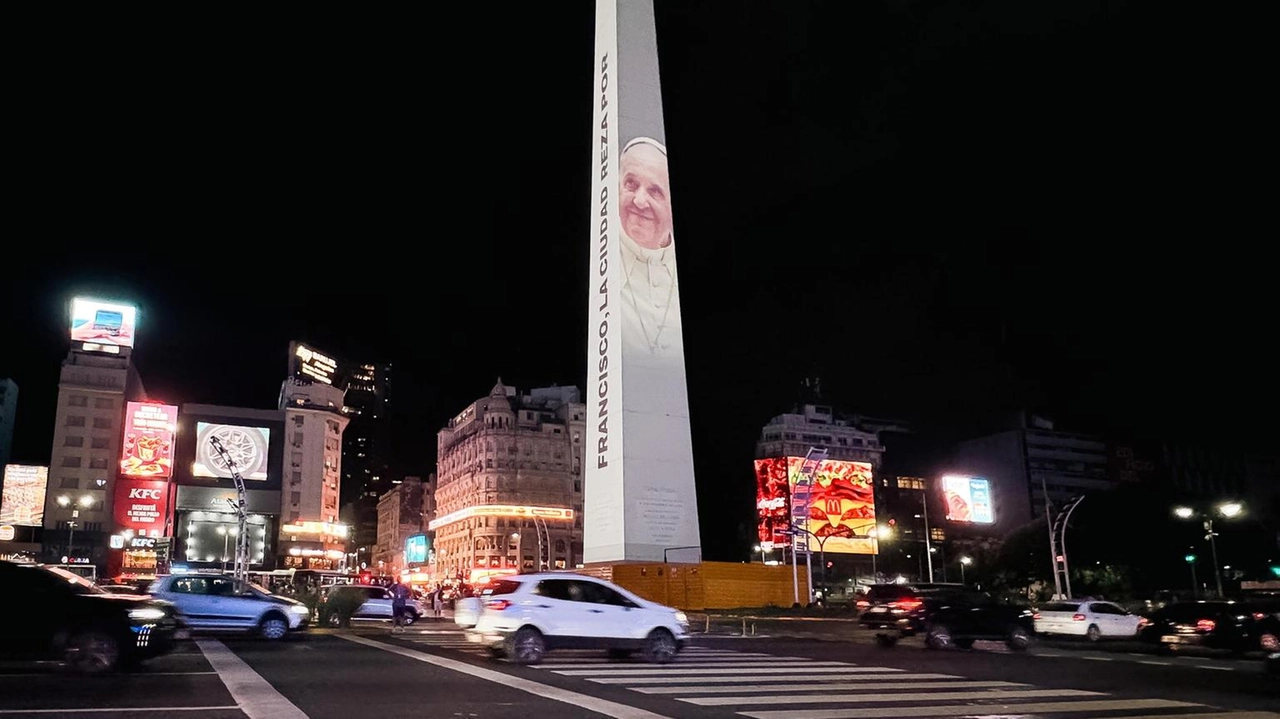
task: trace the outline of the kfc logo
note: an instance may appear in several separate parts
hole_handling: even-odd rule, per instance
[[[129,489],[129,499],[145,499],[160,500],[162,489],[157,489],[135,488]]]

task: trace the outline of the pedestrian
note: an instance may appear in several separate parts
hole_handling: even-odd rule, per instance
[[[405,617],[408,611],[408,601],[412,594],[412,590],[401,582],[397,581],[390,589],[392,597],[393,624],[391,634],[403,633]]]
[[[432,596],[432,604],[435,620],[438,621],[442,618],[443,602],[442,595],[443,591],[442,588],[437,588]]]

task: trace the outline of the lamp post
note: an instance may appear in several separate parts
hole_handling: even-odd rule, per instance
[[[523,573],[523,564],[522,551],[521,536],[519,532],[513,532],[511,535],[511,539],[516,542],[516,549],[517,553],[516,558],[517,570],[517,574]]]
[[[973,562],[972,558],[968,556],[963,556],[959,558],[961,570],[962,578],[962,584],[966,584],[965,573],[965,568]]]
[[[1217,535],[1213,528],[1213,516],[1208,513],[1204,513],[1187,506],[1178,506],[1173,509],[1175,515],[1180,519],[1189,520],[1198,516],[1203,519],[1203,527],[1206,533],[1204,538],[1209,542],[1213,562],[1217,595],[1220,600],[1223,596],[1223,590],[1219,563],[1215,539]],[[1219,504],[1213,509],[1224,518],[1230,519],[1239,516],[1243,511],[1243,505],[1238,502],[1225,502]]]
[[[761,545],[758,544],[753,546],[753,559],[755,553],[759,552],[762,565],[766,563],[764,558],[765,548]]]
[[[74,530],[77,523],[75,520],[79,517],[79,508],[76,508],[71,511],[72,520],[67,522],[69,532],[67,544],[67,557],[69,561],[73,556]],[[95,500],[92,495],[85,494],[75,500],[75,504],[86,509],[91,508]],[[71,505],[73,501],[71,497],[65,494],[57,497],[56,502],[58,505],[65,508]]]
[[[893,529],[888,525],[881,524],[871,530],[869,534],[872,538],[876,540],[876,552],[872,553],[872,559],[873,581],[878,583],[878,575],[877,560],[879,545],[880,541],[891,541],[893,537]]]

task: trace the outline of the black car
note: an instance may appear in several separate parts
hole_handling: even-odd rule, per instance
[[[1274,651],[1280,646],[1277,636],[1280,626],[1276,607],[1264,603],[1231,601],[1193,601],[1171,604],[1153,613],[1142,622],[1139,634],[1141,640],[1155,645],[1161,652],[1187,647],[1196,647],[1229,651],[1238,654],[1259,650]]]
[[[866,606],[859,618],[860,626],[876,630],[877,643],[885,647],[893,647],[900,638],[922,633],[928,648],[971,647],[976,640],[997,640],[1006,642],[1010,648],[1019,651],[1027,649],[1034,634],[1033,614],[1030,609],[1001,604],[986,593],[975,591],[958,584],[935,584],[872,585],[865,600]]]
[[[8,625],[0,650],[0,657],[9,660],[61,660],[70,668],[83,673],[102,673],[168,653],[172,649],[179,626],[171,605],[144,597],[108,593],[82,577],[55,567],[0,561],[0,613]]]

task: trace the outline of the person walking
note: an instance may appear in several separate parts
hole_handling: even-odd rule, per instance
[[[403,633],[405,617],[408,611],[408,603],[409,599],[412,595],[412,591],[408,586],[398,581],[391,587],[393,618],[392,634]]]
[[[442,618],[443,602],[442,595],[443,589],[438,587],[432,595],[432,607],[435,620],[438,621]]]

